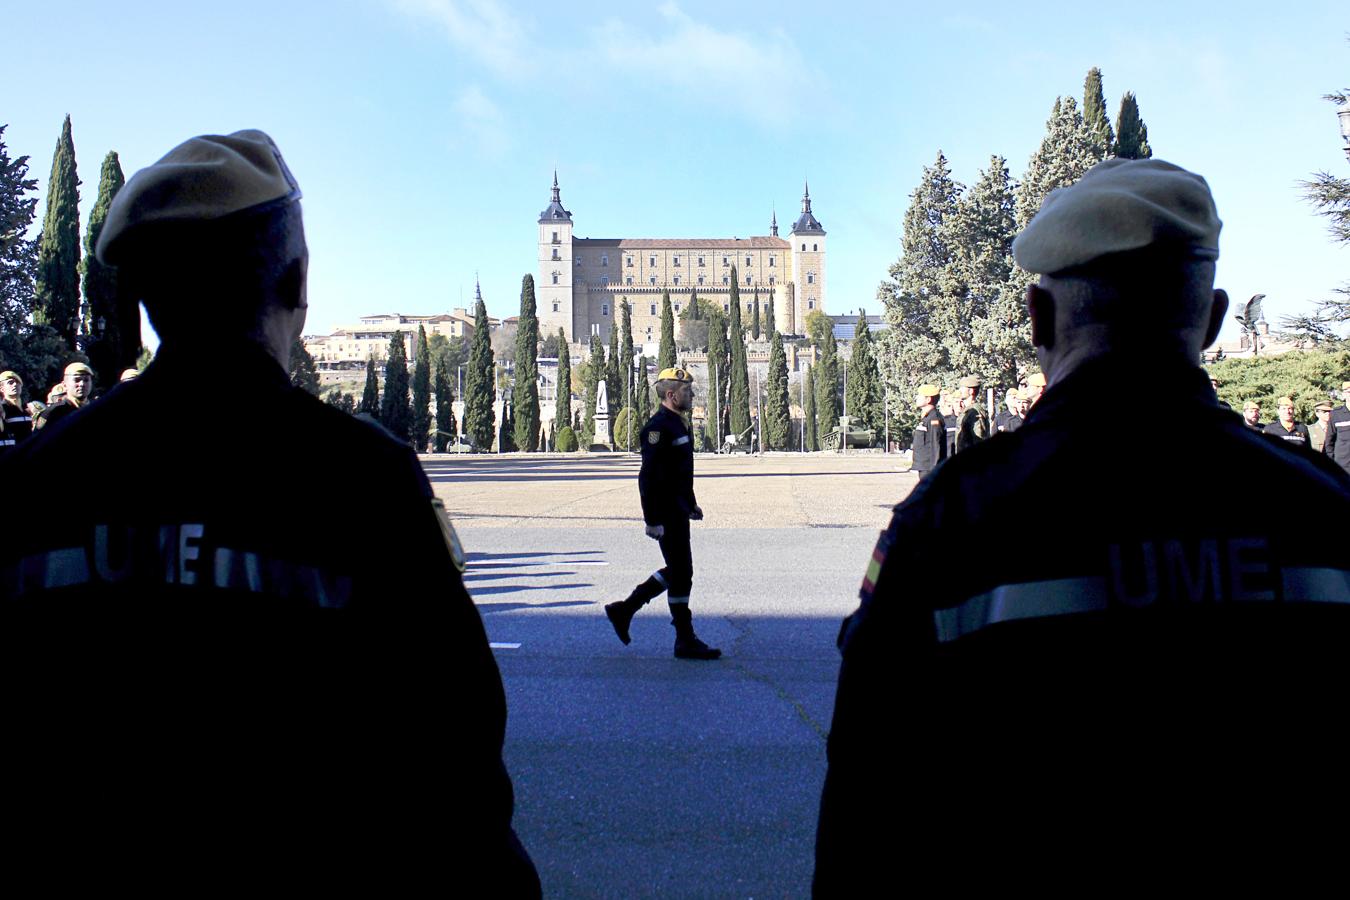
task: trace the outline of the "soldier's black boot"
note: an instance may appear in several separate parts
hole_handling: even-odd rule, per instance
[[[676,639],[674,645],[674,657],[682,659],[713,660],[720,658],[721,649],[711,648],[697,637],[692,626],[692,616],[687,603],[679,604],[670,604],[673,624],[676,630]]]
[[[665,589],[665,585],[654,575],[635,588],[627,599],[604,606],[605,612],[617,635],[624,645],[630,644],[631,640],[629,632],[631,621],[639,609]]]

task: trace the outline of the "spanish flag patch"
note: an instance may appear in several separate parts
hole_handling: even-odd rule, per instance
[[[859,594],[864,598],[870,598],[874,590],[883,566],[889,548],[890,542],[888,534],[883,532],[874,550],[867,567]]]

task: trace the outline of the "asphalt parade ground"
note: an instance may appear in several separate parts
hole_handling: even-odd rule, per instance
[[[809,894],[815,826],[838,664],[835,640],[842,618],[853,609],[868,556],[894,505],[916,482],[899,457],[854,453],[697,458],[695,488],[706,519],[692,524],[694,583],[691,606],[698,635],[726,654],[717,662],[682,661],[672,658],[673,628],[662,596],[634,619],[631,646],[621,645],[603,614],[602,604],[620,599],[662,564],[658,544],[644,535],[636,482],[638,459],[626,454],[475,456],[424,455],[423,465],[459,532],[469,560],[465,579],[481,613],[505,683],[509,709],[505,756],[516,788],[516,829],[534,858],[548,897],[803,897]]]

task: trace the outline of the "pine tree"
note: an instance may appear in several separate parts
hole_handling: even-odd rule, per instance
[[[772,338],[766,387],[766,398],[763,423],[764,445],[767,449],[788,450],[791,430],[791,418],[786,359],[781,336],[775,333]]]
[[[1004,158],[995,155],[977,182],[961,200],[955,222],[958,235],[956,261],[969,303],[965,315],[970,323],[968,344],[954,358],[954,369],[969,374],[979,374],[995,384],[1013,385],[1036,359],[1030,340],[1030,325],[1024,302],[1026,279],[1015,271],[1010,245],[1015,235],[1015,192]],[[897,397],[906,395],[912,383],[891,386]]]
[[[1149,145],[1147,128],[1140,114],[1136,98],[1132,92],[1125,92],[1121,100],[1116,125],[1116,134],[1115,155],[1120,158],[1129,159],[1143,159],[1152,157],[1152,151]]]
[[[557,431],[566,426],[570,426],[572,421],[571,398],[571,380],[570,351],[563,329],[559,327],[558,338],[558,376],[556,393],[554,426],[556,435]]]
[[[523,277],[519,320],[516,338],[514,399],[515,428],[514,440],[519,449],[533,453],[539,447],[540,405],[538,387],[538,362],[539,326],[536,309],[534,277],[528,274]]]
[[[378,378],[373,355],[367,359],[365,384],[358,412],[377,418],[380,412],[380,399]]]
[[[464,390],[464,430],[476,450],[487,453],[491,450],[495,435],[495,422],[494,407],[496,395],[494,354],[491,345],[486,307],[481,297],[476,301],[474,331],[472,338],[466,383]]]
[[[658,368],[662,369],[676,366],[676,351],[674,329],[674,322],[670,298],[668,291],[663,291],[661,306],[661,324],[660,339],[658,351]]]
[[[775,313],[775,305],[774,288],[771,287],[766,303],[765,330],[765,335],[767,339],[771,340],[777,332]]]
[[[444,360],[439,358],[436,363],[434,380],[436,403],[435,425],[436,433],[433,443],[436,453],[445,452],[447,446],[455,440],[457,430],[453,407],[454,396],[453,384]],[[373,374],[373,366],[367,371]]]
[[[409,380],[403,331],[396,330],[391,338],[385,369],[384,388],[379,419],[384,427],[401,440],[408,441],[410,437],[412,413],[409,392]]]
[[[1046,134],[1037,150],[1030,159],[1019,188],[1016,205],[1016,221],[1018,230],[1023,229],[1040,208],[1046,196],[1054,189],[1068,186],[1076,182],[1099,160],[1096,154],[1094,138],[1078,109],[1075,98],[1057,98],[1046,126]],[[1118,135],[1123,138],[1119,128]]]
[[[753,308],[751,324],[751,335],[754,340],[759,340],[761,332],[760,312],[760,308],[757,285],[753,292]]]
[[[815,374],[815,384],[817,423],[817,440],[823,442],[824,436],[837,427],[840,415],[840,406],[838,390],[839,378],[837,344],[832,332],[826,338]]]
[[[1100,68],[1094,67],[1089,70],[1084,84],[1083,116],[1089,132],[1093,135],[1095,156],[1099,162],[1113,153],[1115,137],[1106,109]]]
[[[814,370],[817,366],[808,366],[805,376],[802,393],[803,399],[803,427],[805,431],[804,440],[805,450],[810,453],[819,449],[817,426],[814,379]]]
[[[93,328],[88,353],[100,385],[107,387],[116,382],[122,370],[132,365],[140,351],[140,320],[136,300],[120,295],[115,270],[98,261],[95,251],[111,202],[125,182],[117,153],[109,152],[102,163],[97,199],[90,216],[82,263],[84,295]]]
[[[1314,179],[1300,183],[1304,193],[1304,199],[1313,204],[1318,214],[1329,220],[1328,227],[1334,242],[1343,245],[1350,245],[1350,179],[1339,178],[1326,171],[1314,174]],[[1281,325],[1292,330],[1311,331],[1313,335],[1325,340],[1336,336],[1334,326],[1350,322],[1350,281],[1334,291],[1339,296],[1320,301],[1314,315],[1283,320]],[[1324,99],[1341,108],[1350,103],[1350,88],[1324,95]],[[1300,321],[1306,324],[1307,328],[1299,328]]]
[[[316,396],[320,395],[320,379],[315,361],[304,345],[302,338],[296,338],[292,346],[290,354],[290,369],[289,374],[292,385],[303,389]]]
[[[882,391],[872,339],[864,310],[860,309],[852,352],[847,369],[847,388],[848,414],[858,420],[862,427],[881,430],[884,424],[882,405]]]
[[[750,392],[744,330],[741,323],[740,298],[737,283],[737,268],[733,265],[731,269],[729,306],[728,337],[730,355],[728,435],[740,435],[750,427]]]
[[[414,360],[414,367],[411,391],[412,399],[412,415],[411,432],[412,444],[416,452],[426,452],[431,426],[431,361],[427,335],[424,327],[419,324]]]
[[[66,115],[54,154],[51,175],[48,185],[47,204],[42,233],[39,240],[36,303],[34,312],[35,322],[52,326],[72,350],[76,349],[81,314],[79,282],[80,245],[79,226],[79,187],[70,116]]]

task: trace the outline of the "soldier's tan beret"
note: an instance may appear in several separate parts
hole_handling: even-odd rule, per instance
[[[692,383],[694,379],[692,375],[686,369],[678,367],[669,367],[661,370],[657,377],[656,381],[672,381],[684,383]]]
[[[1032,399],[1035,395],[1035,392],[1029,387],[1025,387],[1023,388],[1019,388],[1017,392],[1018,399],[1024,401]]]
[[[959,385],[962,388],[978,388],[982,386],[982,381],[980,377],[975,375],[971,375],[963,378],[960,380]]]
[[[1350,390],[1350,381],[1346,381],[1342,383],[1341,388],[1342,391]]]
[[[1244,411],[1251,409],[1259,409],[1260,405],[1257,401],[1253,400],[1248,400],[1244,402],[1243,407]]]
[[[229,217],[295,201],[303,195],[271,137],[258,130],[246,130],[227,135],[203,135],[186,140],[155,163],[137,172],[115,196],[95,250],[99,259],[114,266],[134,235],[149,227],[218,222]]]
[[[0,373],[0,381],[5,381],[12,378],[16,380],[21,384],[24,384],[22,379],[14,370],[6,370]]]
[[[1288,407],[1292,408],[1294,404],[1293,400],[1289,397],[1282,397],[1277,400],[1276,404],[1277,408]]]
[[[1040,372],[1030,374],[1027,378],[1027,385],[1031,387],[1044,387],[1048,384],[1045,375]]]
[[[916,396],[927,397],[934,397],[941,395],[941,388],[937,385],[930,383],[926,383],[918,386],[915,390]]]
[[[86,364],[82,362],[72,362],[65,367],[64,374],[67,377],[77,375],[86,375],[92,377],[94,373],[92,369]]]
[[[119,381],[127,381],[132,380],[139,376],[140,373],[138,369],[134,368],[125,368],[119,376]]]
[[[1107,255],[1153,247],[1165,247],[1204,259],[1217,259],[1221,223],[1206,179],[1170,163],[1153,159],[1133,160],[1109,159],[1093,167],[1076,184],[1050,192],[1039,211],[1012,244],[1016,262],[1030,273],[1052,274],[1080,266]]]
[[[1323,400],[1314,405],[1314,409],[1321,411],[1330,411],[1334,408],[1336,404],[1329,400]]]

